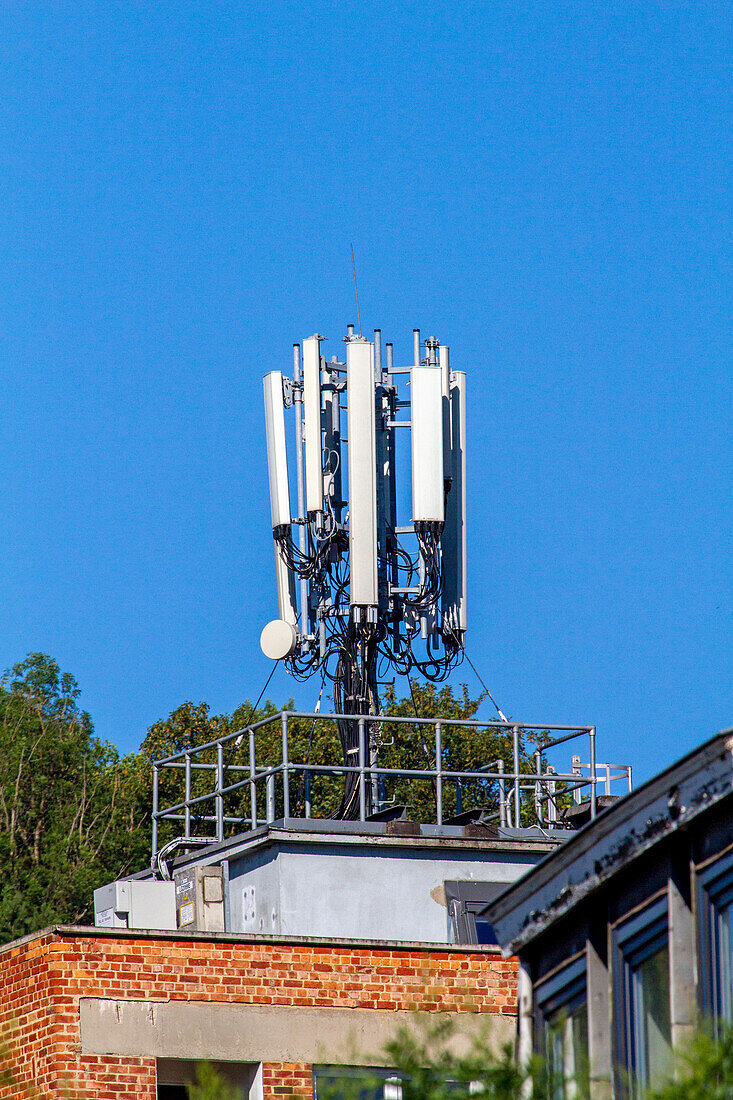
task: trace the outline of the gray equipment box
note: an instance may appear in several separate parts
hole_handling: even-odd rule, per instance
[[[130,879],[117,881],[94,890],[95,926],[104,927],[173,930],[177,928],[176,912],[175,883],[171,881],[143,880]]]
[[[225,931],[224,908],[223,873],[220,866],[193,866],[188,869],[174,873],[178,919],[178,927],[193,931],[221,932]]]

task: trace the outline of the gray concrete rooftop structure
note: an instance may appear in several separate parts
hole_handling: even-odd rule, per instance
[[[175,858],[168,866],[177,881],[201,868],[222,867],[225,932],[234,933],[331,937],[430,943],[451,942],[455,936],[446,900],[445,882],[458,882],[479,887],[492,884],[498,891],[532,868],[570,834],[566,831],[496,829],[476,824],[460,826],[421,825],[405,821],[381,822],[354,822],[296,819],[283,819]]]

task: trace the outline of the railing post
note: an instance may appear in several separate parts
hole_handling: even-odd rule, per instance
[[[359,771],[359,793],[360,819],[362,822],[366,820],[366,788],[365,784],[366,780],[365,769],[365,725],[364,718],[360,718],[358,722],[358,749]]]
[[[596,727],[590,727],[589,731],[591,787],[590,799],[591,819],[595,818],[597,811],[596,769]]]
[[[519,829],[520,823],[520,796],[519,773],[519,726],[513,726],[513,758],[514,780],[514,827]]]
[[[442,726],[440,722],[436,722],[435,727],[435,749],[436,771],[436,820],[438,825],[442,825],[443,821],[443,789],[442,766]]]
[[[632,776],[632,766],[628,764],[627,768],[628,788],[628,793],[631,793],[633,789]]]
[[[504,778],[505,763],[502,757],[497,762],[497,769],[499,776],[498,784],[499,788],[499,808],[500,824],[503,828],[507,826],[506,782]]]
[[[578,754],[571,757],[571,771],[573,775],[582,776],[582,771],[581,758]],[[576,805],[582,801],[582,795],[580,787],[576,784],[573,785],[573,800]]]
[[[252,828],[256,829],[258,825],[258,820],[256,794],[256,781],[255,777],[256,773],[255,752],[255,732],[250,727],[249,734],[249,752],[250,784],[251,820]]]
[[[541,826],[544,820],[542,795],[543,797],[543,786],[541,776],[541,750],[538,749],[535,754],[535,770],[536,774],[534,790],[535,809],[539,825]]]
[[[275,818],[275,775],[271,774],[266,777],[266,820],[268,824],[272,823]]]
[[[283,778],[283,818],[289,818],[290,814],[289,770],[288,741],[288,733],[287,722],[288,716],[287,712],[283,712],[281,717],[282,727],[282,756]]]
[[[191,813],[190,809],[191,787],[191,760],[190,753],[186,753],[185,760],[185,795],[184,826],[184,835],[187,839],[190,835]]]
[[[215,799],[216,809],[216,822],[217,840],[222,841],[224,838],[224,807],[223,803],[224,797],[222,793],[224,782],[223,753],[223,746],[220,741],[217,746],[216,785],[216,795]]]
[[[611,768],[609,764],[606,764],[605,767],[606,776],[605,785],[605,791],[606,795],[611,795]]]
[[[153,763],[153,803],[152,826],[152,860],[154,865],[157,856],[158,846],[158,821],[159,797],[159,770],[157,765]]]
[[[557,785],[555,780],[548,780],[546,786],[548,794],[548,811],[547,816],[549,825],[557,823],[557,806],[555,798]],[[552,765],[548,765],[547,771],[547,775],[555,774],[555,769]]]
[[[306,770],[304,777],[304,794],[305,806],[304,810],[306,819],[310,819],[312,816],[311,780],[311,772]]]

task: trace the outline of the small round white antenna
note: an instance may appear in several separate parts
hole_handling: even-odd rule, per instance
[[[260,645],[265,656],[273,660],[281,660],[291,655],[296,648],[298,635],[296,629],[292,624],[280,619],[275,619],[268,623],[261,632]]]

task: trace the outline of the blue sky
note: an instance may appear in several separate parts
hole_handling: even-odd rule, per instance
[[[333,353],[354,313],[349,244],[355,245],[363,328],[379,327],[407,362],[414,326],[450,344],[452,365],[469,373],[470,654],[501,706],[520,721],[597,723],[601,758],[632,763],[641,779],[733,721],[731,580],[730,9],[721,2],[397,3],[126,3],[9,4],[0,36],[4,91],[0,101],[0,308],[2,497],[0,667],[45,650],[78,678],[98,733],[124,749],[136,748],[149,725],[186,699],[206,699],[220,712],[258,694],[270,669],[257,644],[262,624],[275,615],[260,380],[266,370],[291,367],[291,343],[319,330]],[[278,669],[268,694],[312,707],[319,685],[295,685]]]

